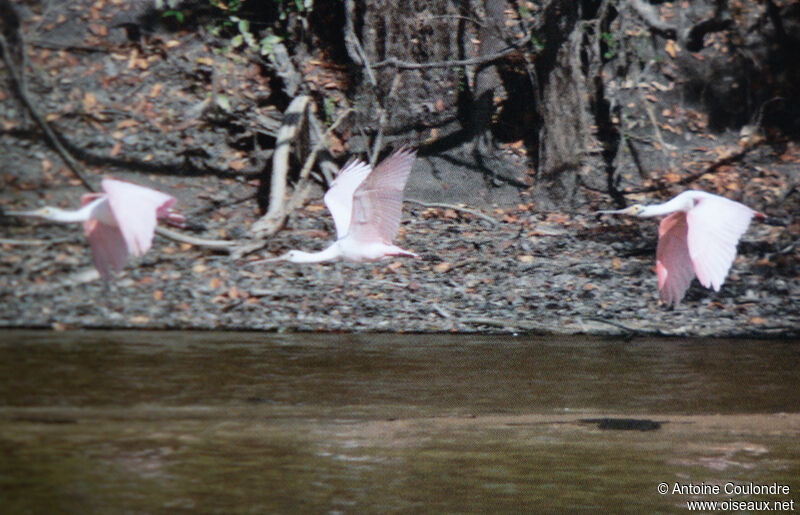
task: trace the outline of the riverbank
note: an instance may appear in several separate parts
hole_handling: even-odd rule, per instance
[[[6,238],[49,241],[42,245],[5,245],[0,264],[0,327],[189,329],[290,331],[429,332],[475,332],[581,334],[651,334],[683,336],[797,337],[800,332],[800,279],[790,276],[795,257],[775,252],[783,228],[754,223],[739,245],[739,255],[720,293],[712,292],[694,282],[683,302],[673,310],[659,304],[654,265],[657,222],[537,212],[520,206],[488,213],[496,222],[454,209],[426,208],[407,204],[397,244],[421,255],[419,259],[402,258],[364,264],[342,262],[306,265],[250,262],[293,248],[316,250],[326,245],[334,233],[332,223],[321,203],[313,203],[291,218],[288,227],[269,240],[265,250],[241,259],[157,237],[152,252],[128,266],[106,292],[92,267],[87,246],[79,228],[48,224],[6,226]],[[216,234],[236,234],[236,216],[231,216],[228,229],[217,228]]]

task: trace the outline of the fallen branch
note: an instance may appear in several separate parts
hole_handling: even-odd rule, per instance
[[[327,145],[328,137],[353,110],[347,108],[317,141],[308,156],[301,171],[292,196],[288,202],[282,202],[280,212],[276,212],[270,220],[264,222],[262,226],[256,228],[254,223],[252,231],[259,238],[273,235],[283,226],[288,215],[304,203],[311,189],[311,185],[307,184],[310,173],[316,161],[317,156]],[[255,243],[241,245],[234,251],[234,255],[237,259],[261,249],[267,244],[263,240]],[[310,112],[309,119],[314,116]],[[266,216],[256,223],[260,223]]]
[[[664,336],[664,333],[660,331],[655,331],[632,328],[616,321],[597,317],[590,316],[584,318],[587,320],[605,324],[615,327],[627,333],[628,336],[638,335],[639,336]]]
[[[521,332],[537,334],[551,334],[556,335],[560,334],[567,335],[575,333],[562,329],[560,325],[554,323],[553,325],[519,320],[507,320],[498,318],[480,317],[465,317],[455,319],[458,323],[474,325],[482,325],[499,328],[515,332]]]
[[[333,132],[349,114],[353,112],[353,108],[349,108],[338,116],[337,120],[328,128],[322,137],[318,140],[307,158],[301,171],[299,177],[294,193],[288,204],[288,208],[285,213],[284,217],[303,204],[307,196],[308,188],[305,187],[319,152],[323,150],[327,146],[329,137]]]
[[[253,224],[251,231],[254,235],[258,236],[276,233],[283,221],[282,214],[286,211],[284,207],[289,167],[289,159],[292,142],[297,138],[304,121],[308,115],[307,110],[311,98],[306,95],[301,95],[294,98],[285,112],[283,124],[279,131],[275,149],[273,155],[273,165],[271,177],[269,205],[267,213]]]
[[[430,203],[408,198],[403,201],[416,204],[425,207],[433,208],[452,209],[454,210],[468,213],[478,217],[495,225],[500,223],[498,220],[477,210],[457,205],[444,203]]]
[[[161,226],[157,226],[155,230],[156,233],[173,241],[191,244],[191,245],[219,250],[226,250],[230,251],[238,242],[227,240],[213,240],[191,236]]]
[[[636,190],[628,190],[623,193],[627,194],[646,193],[660,191],[672,186],[683,186],[695,181],[705,175],[716,171],[723,166],[740,160],[752,150],[766,142],[764,138],[756,138],[751,140],[739,150],[728,155],[724,156],[708,165],[701,171],[685,177],[675,182],[653,186]]]
[[[352,43],[358,58],[355,62],[363,65],[367,72],[367,76],[371,84],[376,88],[378,84],[372,68],[360,42],[358,38],[353,31],[352,27],[348,27],[346,38],[349,36],[349,41]]]

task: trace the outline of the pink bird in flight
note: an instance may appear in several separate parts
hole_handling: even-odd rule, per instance
[[[637,204],[621,210],[599,211],[606,214],[621,214],[643,217],[667,215],[660,223],[656,259],[656,267],[660,297],[665,304],[675,306],[680,303],[695,276],[704,287],[719,291],[735,258],[737,243],[748,227],[753,218],[764,219],[765,215],[742,204],[720,196],[697,190],[690,190],[681,193],[665,203],[648,206]]]
[[[183,216],[173,211],[170,207],[177,201],[174,197],[156,190],[123,181],[107,178],[101,182],[104,193],[93,193],[82,195],[81,206],[78,210],[65,210],[57,207],[47,206],[31,211],[11,212],[7,214],[18,216],[31,216],[62,223],[82,222],[91,250],[93,261],[101,277],[106,280],[123,269],[129,254],[140,257],[150,249],[158,219],[163,219],[171,225],[182,226],[185,220]]]
[[[399,227],[402,209],[403,191],[416,156],[416,151],[403,147],[389,156],[374,169],[368,164],[354,158],[344,166],[324,196],[324,201],[332,216],[337,234],[337,240],[324,250],[310,253],[298,250],[292,250],[280,256],[260,261],[287,261],[297,263],[307,263],[331,261],[339,258],[359,262],[376,260],[391,256],[417,257],[417,255],[392,244]]]

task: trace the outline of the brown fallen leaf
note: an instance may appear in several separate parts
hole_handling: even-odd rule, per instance
[[[84,95],[83,101],[83,106],[85,111],[91,111],[98,104],[96,96],[93,93],[89,92]]]
[[[108,34],[108,26],[101,24],[89,24],[89,30],[95,35],[101,37],[106,37]]]
[[[668,39],[665,45],[665,50],[671,58],[675,59],[677,53],[680,49],[676,42],[672,39]]]
[[[239,289],[238,289],[235,285],[230,287],[227,293],[229,298],[234,299],[242,298],[246,298],[248,296],[247,292],[245,292]]]
[[[398,260],[399,261],[394,261],[386,266],[385,268],[390,271],[395,271],[402,267],[403,267],[404,263],[403,262]]]
[[[163,83],[158,83],[154,84],[150,91],[148,95],[151,98],[155,98],[159,96],[164,86]]]
[[[439,273],[443,273],[448,271],[452,268],[452,264],[448,262],[442,262],[433,266],[432,268],[435,272]]]
[[[230,162],[229,165],[230,168],[236,171],[240,171],[246,168],[247,164],[247,161],[243,159],[237,159]]]

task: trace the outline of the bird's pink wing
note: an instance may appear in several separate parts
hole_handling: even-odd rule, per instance
[[[169,209],[177,200],[173,197],[159,191],[122,181],[111,179],[103,179],[102,187],[107,196],[110,208],[116,220],[129,252],[136,256],[141,256],[150,248],[158,218],[165,216]]]
[[[740,203],[721,197],[714,196],[699,199],[693,208],[686,213],[688,228],[688,249],[698,280],[703,286],[719,291],[735,258],[737,243],[748,227],[756,211]]]
[[[416,155],[416,150],[401,148],[381,162],[356,190],[353,200],[352,230],[354,238],[360,241],[378,241],[389,244],[393,240],[398,230],[401,216],[404,189]]]
[[[353,197],[356,190],[372,170],[370,165],[357,159],[352,159],[343,167],[329,189],[324,196],[324,201],[330,212],[335,224],[338,239],[346,235],[349,231],[352,211]]]
[[[677,305],[682,299],[694,276],[693,265],[689,253],[687,242],[688,227],[685,212],[679,211],[672,214],[662,220],[659,226],[659,237],[656,256],[656,267],[660,296],[662,301],[669,305]]]
[[[85,233],[90,246],[93,261],[101,277],[108,279],[116,272],[121,271],[125,264],[128,255],[126,243],[118,227],[108,225],[93,219],[84,223]]]

